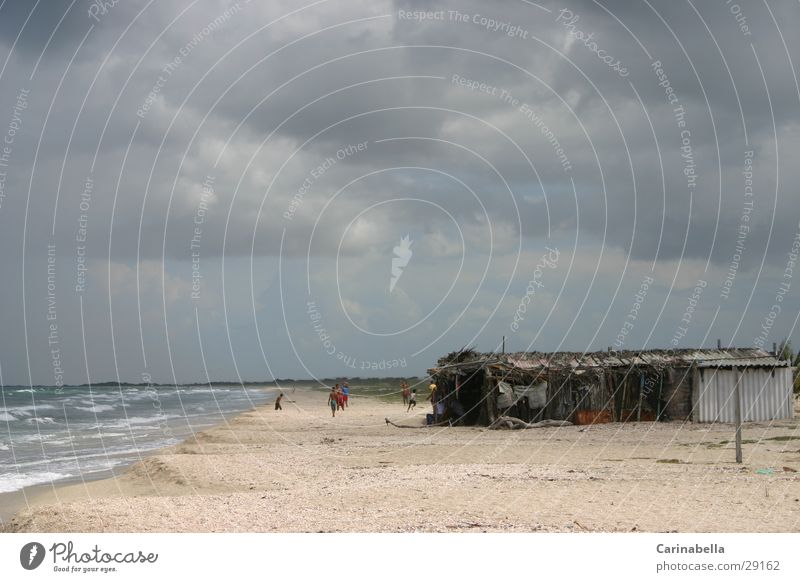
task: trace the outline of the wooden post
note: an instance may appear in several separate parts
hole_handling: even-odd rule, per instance
[[[643,396],[644,379],[644,375],[640,373],[640,378],[639,395],[637,413],[637,422],[641,421],[642,404]]]
[[[494,423],[496,419],[495,410],[496,409],[495,402],[496,395],[495,392],[495,388],[493,385],[493,378],[488,373],[485,377],[483,390],[486,401],[486,409],[488,421],[488,426]]]
[[[736,450],[736,463],[742,464],[742,425],[741,410],[740,385],[741,377],[738,370],[738,367],[734,366],[733,371],[736,381],[734,390],[735,408],[735,418],[736,430],[735,434]]]
[[[660,422],[662,413],[661,407],[663,387],[664,377],[665,370],[662,370],[659,375],[659,385],[657,405],[657,409],[656,420]]]
[[[620,421],[624,422],[630,420],[624,416],[625,412],[625,404],[627,393],[628,376],[627,374],[623,377],[622,388],[621,402],[620,415]]]

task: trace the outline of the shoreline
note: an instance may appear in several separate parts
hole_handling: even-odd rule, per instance
[[[275,411],[269,403],[239,414],[176,445],[155,452],[113,478],[62,486],[39,494],[8,523],[6,532],[419,532],[489,531],[502,532],[654,531],[707,532],[800,532],[800,433],[797,420],[745,425],[745,465],[733,463],[732,426],[678,423],[632,423],[506,431],[472,427],[448,427],[405,430],[387,425],[384,418],[405,426],[422,427],[430,407],[421,404],[410,414],[399,403],[381,397],[353,395],[350,407],[331,418],[325,391],[301,388],[285,391],[284,411]]]
[[[137,464],[152,456],[166,453],[171,449],[179,446],[205,431],[225,425],[240,415],[255,410],[259,407],[271,405],[274,401],[274,394],[270,393],[276,389],[270,386],[263,386],[263,392],[268,395],[268,400],[247,410],[222,414],[223,418],[221,422],[204,424],[183,436],[178,443],[137,452],[139,459],[132,459],[128,462],[110,468],[92,472],[87,475],[75,475],[55,481],[31,484],[14,491],[0,492],[0,533],[6,532],[14,516],[24,509],[31,509],[39,505],[65,499],[75,499],[77,490],[91,483],[107,481],[111,482],[123,476]]]

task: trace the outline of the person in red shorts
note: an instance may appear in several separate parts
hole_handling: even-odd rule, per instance
[[[348,407],[350,389],[347,381],[345,381],[342,388],[343,398],[344,408]]]
[[[335,386],[336,402],[337,406],[337,410],[342,410],[344,407],[344,397],[341,386],[337,383]]]

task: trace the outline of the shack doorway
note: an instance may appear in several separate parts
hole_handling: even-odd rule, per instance
[[[461,424],[472,426],[478,424],[481,415],[481,411],[485,405],[482,388],[485,377],[485,372],[481,369],[458,377],[459,387],[457,391],[457,400],[463,410],[463,416],[461,416]]]

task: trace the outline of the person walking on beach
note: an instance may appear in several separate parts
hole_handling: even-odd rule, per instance
[[[415,388],[411,390],[407,412],[416,407],[416,388]]]
[[[336,402],[337,406],[337,410],[342,410],[344,407],[344,401],[343,394],[341,386],[337,383],[335,386]]]
[[[275,403],[275,410],[282,410],[281,401],[284,396],[285,395],[281,392],[277,397]]]
[[[332,417],[335,417],[335,413],[337,409],[337,394],[335,388],[331,388],[331,390],[329,394],[328,403],[331,409]]]
[[[410,394],[408,383],[403,379],[400,384],[401,388],[401,392],[404,406],[408,406]]]
[[[342,390],[343,396],[343,404],[344,408],[348,407],[350,389],[347,381],[346,380],[343,384]]]

